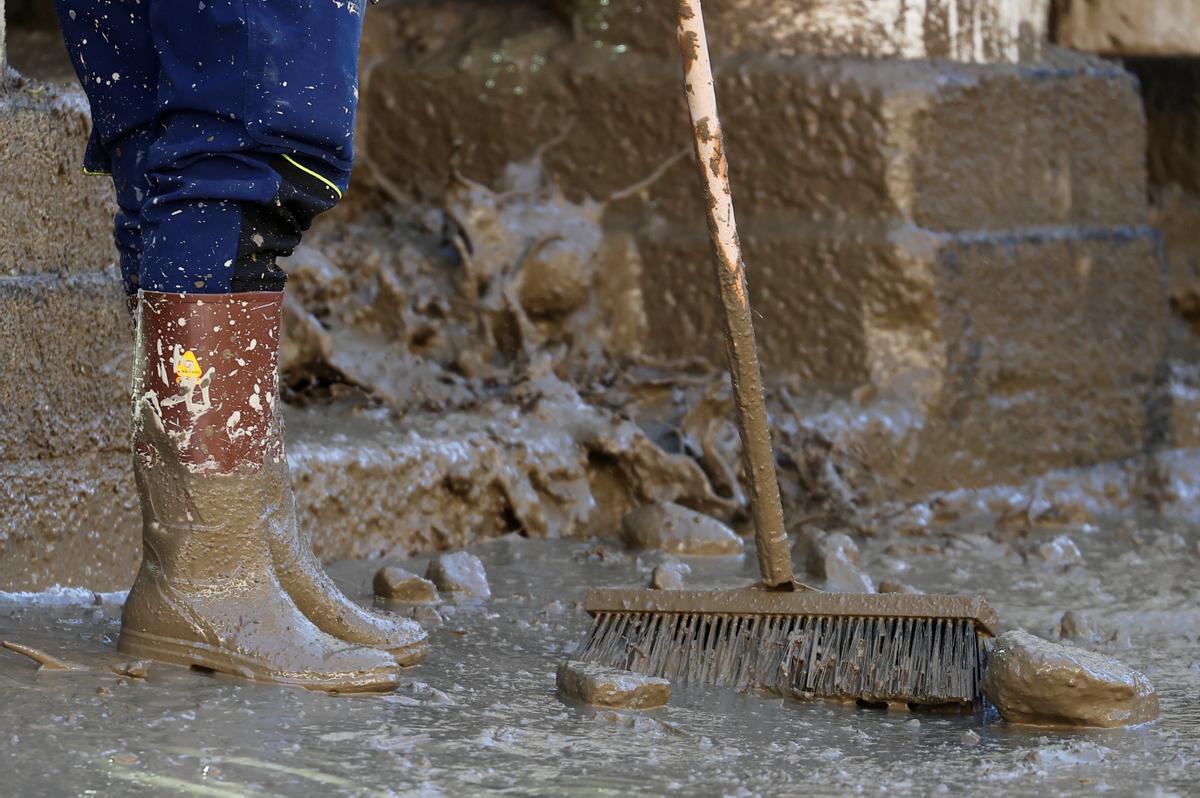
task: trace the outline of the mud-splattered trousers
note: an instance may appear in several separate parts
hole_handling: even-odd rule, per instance
[[[66,45],[92,108],[93,129],[84,161],[86,172],[112,175],[118,201],[115,235],[126,292],[221,293],[281,290],[287,278],[276,265],[276,257],[290,253],[315,216],[336,203],[349,183],[357,92],[357,57],[366,0],[56,0]]]

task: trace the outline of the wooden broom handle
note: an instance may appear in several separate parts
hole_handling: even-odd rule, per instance
[[[750,500],[756,528],[756,546],[763,582],[769,587],[791,587],[794,579],[767,417],[744,265],[734,217],[733,203],[700,0],[679,0],[679,39],[683,57],[685,83],[697,157],[704,183],[710,236],[717,256],[717,274],[724,311],[724,331],[735,402],[737,423],[750,483]]]

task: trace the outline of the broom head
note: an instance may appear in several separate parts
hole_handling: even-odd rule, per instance
[[[866,704],[905,703],[912,705],[980,704],[979,682],[998,619],[991,607],[980,597],[943,595],[827,593],[798,585],[796,590],[768,589],[762,586],[720,591],[689,591],[610,589],[589,591],[584,608],[596,619],[579,658],[609,666],[688,683],[716,684],[769,691],[799,697],[822,697],[855,700]]]

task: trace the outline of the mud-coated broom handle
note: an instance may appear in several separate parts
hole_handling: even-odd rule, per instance
[[[679,0],[679,39],[683,57],[685,83],[697,157],[704,182],[710,235],[717,257],[717,274],[724,311],[725,338],[735,401],[738,428],[750,482],[750,500],[756,528],[756,546],[763,582],[772,587],[786,587],[794,581],[768,424],[744,267],[737,233],[726,160],[700,0]]]

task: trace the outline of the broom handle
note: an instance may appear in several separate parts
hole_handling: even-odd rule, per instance
[[[750,500],[756,528],[756,546],[763,582],[770,587],[790,586],[794,579],[769,431],[744,266],[737,232],[726,160],[700,0],[679,0],[679,39],[683,57],[686,93],[693,129],[696,152],[704,182],[710,235],[718,259],[717,273],[723,307],[725,339],[735,401],[737,422],[750,482]]]

